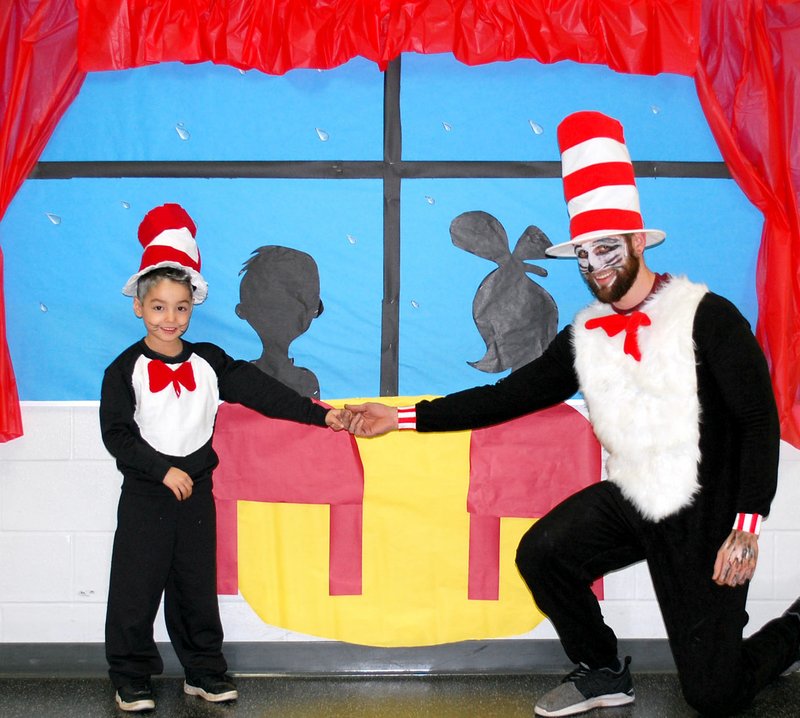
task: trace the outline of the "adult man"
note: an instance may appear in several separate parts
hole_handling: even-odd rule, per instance
[[[743,316],[726,300],[684,278],[654,274],[645,263],[644,249],[665,239],[662,231],[643,228],[632,166],[619,122],[598,112],[579,112],[564,119],[558,131],[572,240],[548,249],[553,256],[576,256],[582,276],[597,299],[560,332],[542,356],[492,386],[479,387],[397,410],[374,402],[348,408],[356,413],[351,430],[361,436],[374,436],[396,428],[435,431],[470,429],[502,421],[563,401],[581,389],[596,433],[607,452],[607,479],[572,496],[535,523],[519,544],[516,563],[539,608],[549,616],[575,669],[557,688],[539,698],[535,711],[541,716],[564,716],[635,700],[628,662],[618,660],[616,635],[605,623],[590,587],[595,578],[641,560],[647,560],[686,700],[706,715],[727,715],[746,706],[757,692],[800,657],[800,601],[749,639],[742,641],[748,583],[755,571],[761,517],[767,514],[776,488],[779,430],[766,362]]]

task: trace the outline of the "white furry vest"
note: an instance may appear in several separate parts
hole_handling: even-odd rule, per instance
[[[606,468],[608,480],[614,482],[646,518],[657,522],[690,504],[699,487],[697,475],[699,459],[699,413],[695,350],[692,335],[694,318],[699,303],[708,288],[678,276],[671,279],[640,308],[651,319],[651,325],[640,327],[637,334],[642,361],[623,353],[624,331],[610,338],[603,328],[585,329],[586,320],[614,313],[610,305],[597,302],[578,313],[573,326],[577,373],[596,435],[608,454]]]

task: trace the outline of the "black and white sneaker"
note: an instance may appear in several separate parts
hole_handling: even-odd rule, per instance
[[[184,692],[189,695],[198,696],[209,702],[226,702],[238,699],[238,692],[235,685],[230,677],[226,674],[220,674],[219,675],[191,678],[187,677],[184,683]]]
[[[617,672],[609,668],[591,669],[586,664],[580,664],[568,675],[563,679],[561,684],[541,697],[535,707],[535,715],[550,717],[569,716],[585,712],[595,708],[619,706],[634,702],[634,693],[632,680],[629,669],[630,657],[626,657],[624,664]]]
[[[119,708],[124,711],[133,712],[149,711],[155,709],[155,703],[150,683],[148,679],[140,679],[119,687],[116,692],[115,700]]]

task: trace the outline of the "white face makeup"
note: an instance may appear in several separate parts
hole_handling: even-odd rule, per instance
[[[580,244],[574,249],[577,258],[580,271],[585,274],[592,272],[598,273],[604,270],[612,270],[620,268],[624,265],[629,255],[628,244],[623,237],[604,237]]]
[[[576,246],[575,252],[580,270],[585,281],[596,298],[605,303],[613,303],[619,301],[633,285],[639,270],[639,262],[632,252],[632,245],[626,236],[610,236],[589,241]]]

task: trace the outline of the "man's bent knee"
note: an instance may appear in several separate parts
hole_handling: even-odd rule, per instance
[[[518,546],[516,554],[516,565],[521,574],[525,577],[538,575],[540,571],[547,571],[552,569],[553,560],[558,556],[558,550],[552,539],[551,533],[536,522],[523,536]]]

